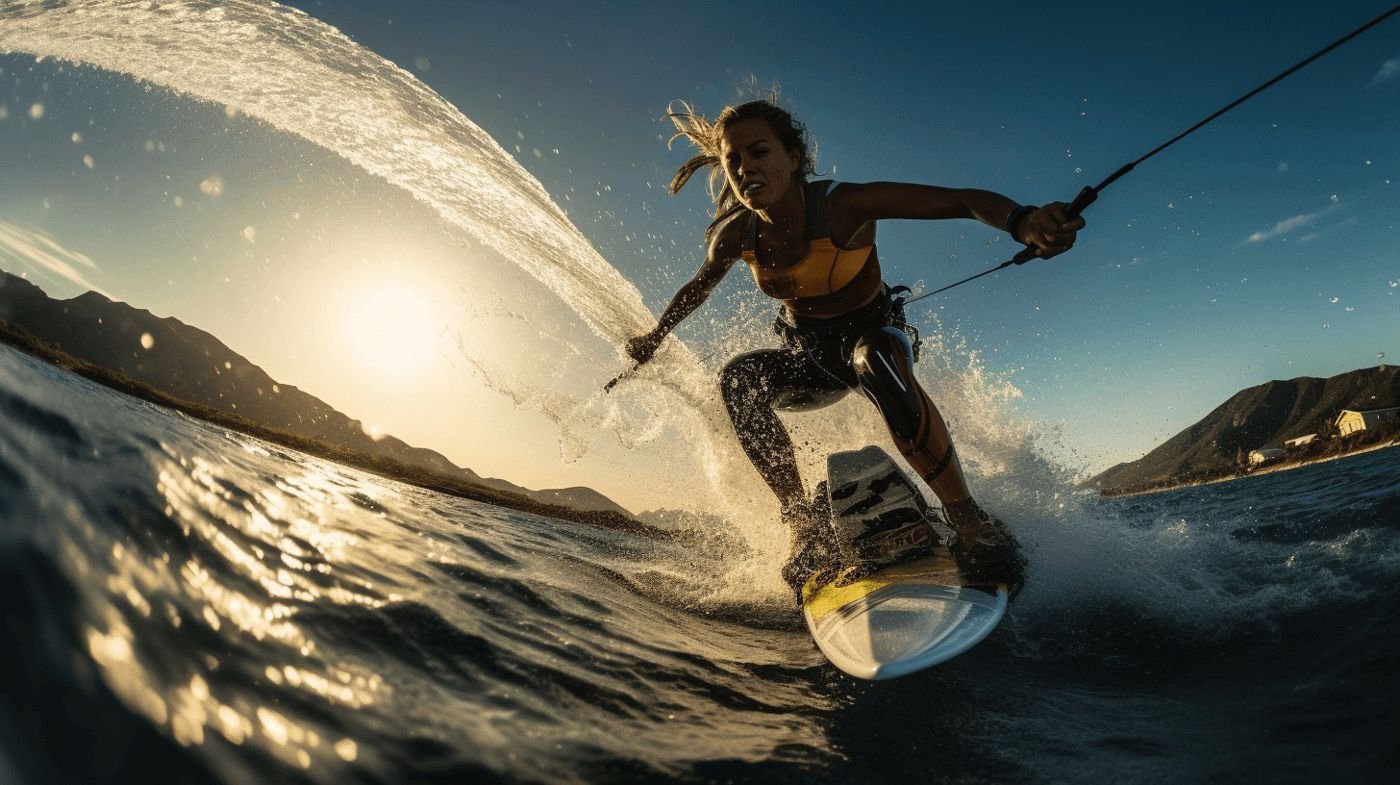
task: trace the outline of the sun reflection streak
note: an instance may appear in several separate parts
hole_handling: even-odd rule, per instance
[[[55,533],[52,545],[74,584],[91,588],[79,633],[82,649],[105,684],[120,701],[184,748],[210,744],[253,745],[298,769],[363,760],[362,742],[317,725],[318,711],[303,712],[298,706],[319,706],[324,712],[369,711],[392,703],[395,690],[375,666],[336,656],[331,642],[317,646],[320,627],[299,617],[313,607],[317,617],[347,613],[333,625],[353,624],[362,608],[377,609],[400,598],[378,585],[402,586],[421,568],[426,543],[387,521],[383,529],[373,528],[410,502],[398,488],[310,459],[298,461],[252,451],[184,452],[187,447],[164,442],[147,456],[149,473],[140,472],[142,492],[111,527],[75,527],[73,536]],[[92,514],[81,503],[66,500],[54,512],[80,521]],[[279,477],[249,493],[246,474]]]
[[[180,631],[193,621],[228,637],[232,629],[259,642],[283,645],[295,662],[264,670],[268,682],[352,709],[364,709],[385,700],[388,688],[379,674],[354,665],[318,662],[318,647],[296,620],[302,605],[379,607],[386,601],[346,585],[346,579],[372,593],[374,588],[367,580],[336,575],[336,567],[358,552],[362,539],[335,528],[334,512],[363,513],[345,500],[347,491],[327,471],[310,467],[303,477],[285,478],[278,488],[245,498],[220,480],[228,468],[198,457],[178,459],[165,450],[164,460],[181,464],[156,468],[162,513],[183,532],[190,543],[203,543],[209,550],[163,551],[157,558],[117,541],[96,552],[106,564],[104,624],[89,627],[85,636],[88,652],[117,696],[185,746],[203,745],[213,733],[236,745],[259,742],[289,764],[308,769],[315,758],[356,761],[360,745],[346,737],[331,743],[271,707],[252,705],[240,697],[245,685],[225,681],[217,690],[207,677],[221,668],[219,660],[208,654],[198,662],[207,670],[159,693],[163,680],[147,671],[128,619],[163,621],[169,631]],[[92,550],[68,542],[74,564],[92,566]],[[208,551],[227,563],[209,563]]]
[[[219,483],[219,467],[197,456],[185,463],[184,477],[172,469],[161,472],[158,488],[166,497],[166,509],[188,535],[199,535],[236,568],[235,573],[252,579],[270,599],[312,604],[325,600],[376,607],[384,601],[337,585],[327,590],[308,575],[332,575],[332,563],[344,562],[360,538],[328,527],[325,521],[292,516],[293,509],[324,509],[324,504],[308,504],[309,499],[287,499],[280,490],[295,485],[304,491],[322,485],[319,502],[344,495],[330,491],[330,475],[324,470],[311,469],[294,483],[284,478],[277,491],[265,490],[252,499],[238,500]],[[216,629],[222,617],[260,640],[271,636],[303,652],[314,648],[291,623],[284,621],[293,614],[284,606],[264,607],[259,601],[219,583],[210,571],[191,559],[179,572],[191,596],[206,603],[204,617]],[[277,565],[267,565],[267,554],[275,553]]]
[[[144,714],[157,724],[164,724],[168,716],[168,708],[165,699],[151,686],[152,681],[134,654],[132,633],[114,609],[108,612],[109,633],[92,626],[87,630],[86,639],[89,653],[93,660],[105,674],[107,683],[128,705]]]

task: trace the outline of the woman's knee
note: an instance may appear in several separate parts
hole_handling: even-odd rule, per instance
[[[862,389],[881,411],[891,432],[901,441],[907,443],[917,442],[925,429],[924,395],[913,375],[912,360],[907,337],[900,331],[890,328],[869,331],[857,342],[852,357],[852,363]]]
[[[719,376],[721,395],[731,412],[737,409],[771,405],[772,387],[764,356],[760,353],[747,353],[731,359],[722,369]]]

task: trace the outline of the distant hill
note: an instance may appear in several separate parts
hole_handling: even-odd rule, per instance
[[[570,506],[580,510],[604,510],[631,516],[626,510],[602,494],[587,488],[529,490],[500,479],[484,478],[469,469],[458,467],[436,451],[412,446],[394,437],[370,438],[360,423],[298,388],[280,383],[210,334],[172,318],[161,318],[90,291],[69,300],[56,300],[25,279],[0,271],[0,322],[9,323],[75,357],[118,372],[175,398],[233,414],[264,426],[396,461],[400,464],[553,505]]]
[[[1400,406],[1400,366],[1383,366],[1360,369],[1328,378],[1303,377],[1272,381],[1240,391],[1199,421],[1138,460],[1113,467],[1084,483],[1108,494],[1121,493],[1188,482],[1204,476],[1225,474],[1237,467],[1239,458],[1254,449],[1283,446],[1283,441],[1313,433],[1328,434],[1338,413],[1344,409],[1367,410]]]

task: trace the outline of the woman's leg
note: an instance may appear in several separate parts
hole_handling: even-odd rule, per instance
[[[835,558],[836,553],[821,505],[808,499],[800,477],[792,440],[775,411],[818,408],[835,401],[856,385],[845,368],[822,368],[816,364],[831,352],[789,349],[748,352],[731,360],[721,372],[721,392],[743,450],[779,499],[783,518],[793,533],[793,548],[781,571],[783,579],[798,591],[811,574]]]
[[[759,350],[740,355],[729,362],[720,373],[721,393],[742,448],[764,480],[777,496],[784,511],[793,510],[806,503],[807,499],[799,473],[792,441],[774,408],[782,398],[809,389],[831,388],[831,384],[813,376],[804,355],[790,350]]]
[[[898,449],[944,505],[955,505],[971,497],[945,421],[914,376],[912,350],[907,336],[896,328],[886,327],[868,331],[858,340],[852,355],[852,363],[863,391],[875,404],[883,416]]]
[[[945,422],[914,376],[912,350],[906,335],[896,328],[886,327],[866,332],[859,338],[852,355],[852,364],[861,387],[883,415],[897,447],[942,502],[948,521],[958,531],[958,540],[951,545],[965,576],[975,580],[1008,584],[1014,596],[1023,582],[1024,559],[1019,555],[1019,546],[1004,525],[984,511],[971,497]]]

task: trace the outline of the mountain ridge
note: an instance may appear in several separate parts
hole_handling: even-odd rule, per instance
[[[0,269],[0,322],[7,322],[77,358],[124,375],[178,399],[232,414],[263,426],[395,461],[407,466],[535,500],[543,504],[568,506],[584,511],[609,511],[631,517],[631,513],[598,491],[583,487],[531,490],[502,479],[485,477],[468,468],[458,466],[436,451],[409,444],[393,436],[370,437],[360,421],[338,411],[324,401],[292,385],[279,383],[260,367],[239,354],[210,333],[173,317],[161,317],[90,290],[67,300],[52,299],[38,285]]]
[[[1384,365],[1359,369],[1325,378],[1305,376],[1284,380],[1274,380],[1240,390],[1205,416],[1135,461],[1117,464],[1084,482],[1106,494],[1132,493],[1151,488],[1170,486],[1228,474],[1239,468],[1242,458],[1252,450],[1283,447],[1285,441],[1314,433],[1325,438],[1335,434],[1334,420],[1343,409],[1370,410],[1400,406],[1400,366]]]

